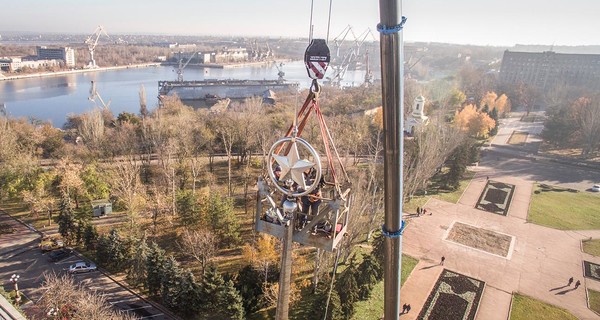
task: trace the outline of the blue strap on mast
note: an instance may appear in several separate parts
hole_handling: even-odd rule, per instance
[[[377,26],[377,31],[383,34],[391,34],[396,33],[402,30],[405,23],[406,23],[407,19],[404,15],[402,18],[401,23],[395,26],[390,27],[383,25],[380,22]]]
[[[386,231],[385,224],[382,225],[382,232],[383,236],[391,238],[398,238],[402,236],[405,228],[405,222],[403,219],[401,222],[401,229],[395,232],[390,232]]]

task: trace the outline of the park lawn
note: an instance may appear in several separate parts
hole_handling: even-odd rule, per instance
[[[528,216],[528,221],[537,224],[561,230],[581,230],[600,229],[600,196],[585,192],[552,191],[542,191],[538,193],[533,193]],[[540,186],[536,186],[534,190],[541,190]]]
[[[521,294],[514,294],[513,296],[510,320],[530,320],[534,314],[536,319],[553,320],[577,320],[577,318],[564,309],[543,302]]]
[[[600,292],[594,290],[588,289],[589,306],[588,307],[595,312],[599,314],[600,314]]]
[[[600,239],[595,239],[591,240],[584,240],[583,243],[583,251],[591,255],[598,256],[600,257]]]
[[[355,313],[352,319],[362,320],[365,319],[373,319],[375,320],[380,319],[383,314],[384,308],[384,282],[382,281],[374,286],[370,299],[363,301],[358,301],[355,305]],[[418,262],[418,260],[412,257],[405,255],[402,256],[401,284],[405,284],[404,283]]]
[[[466,171],[463,176],[457,189],[453,191],[447,190],[442,188],[438,179],[432,178],[428,188],[428,192],[426,195],[414,196],[408,203],[404,203],[403,211],[409,213],[416,213],[416,207],[423,207],[425,204],[431,197],[452,203],[457,203],[466,188],[475,174],[475,172],[470,171]]]

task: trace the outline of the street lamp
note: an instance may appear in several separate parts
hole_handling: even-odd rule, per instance
[[[10,279],[10,281],[14,284],[15,296],[15,301],[18,305],[19,304],[21,299],[18,287],[18,280],[20,277],[19,275],[15,274],[13,274]]]

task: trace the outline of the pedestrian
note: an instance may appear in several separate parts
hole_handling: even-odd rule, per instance
[[[422,208],[418,207],[416,208],[417,216],[420,216],[421,214],[421,209]]]
[[[569,286],[573,283],[574,279],[575,278],[571,277],[568,279],[568,286]]]
[[[428,212],[427,211],[424,207],[422,210],[423,215],[424,215]]]
[[[440,265],[443,266],[445,261],[445,256],[442,256],[441,258]]]
[[[489,176],[486,176],[486,180],[489,180]]]
[[[409,313],[411,309],[411,308],[410,304],[408,304],[406,309],[406,313]]]
[[[575,289],[577,289],[581,284],[581,283],[578,279],[575,284]]]
[[[402,312],[401,314],[407,313],[406,312],[407,308],[407,304],[405,304],[407,303],[403,304],[402,308]]]

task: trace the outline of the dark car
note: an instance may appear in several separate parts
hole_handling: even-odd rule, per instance
[[[55,250],[49,253],[48,256],[48,260],[52,262],[56,262],[68,257],[72,254],[72,250],[64,248],[63,249]]]

